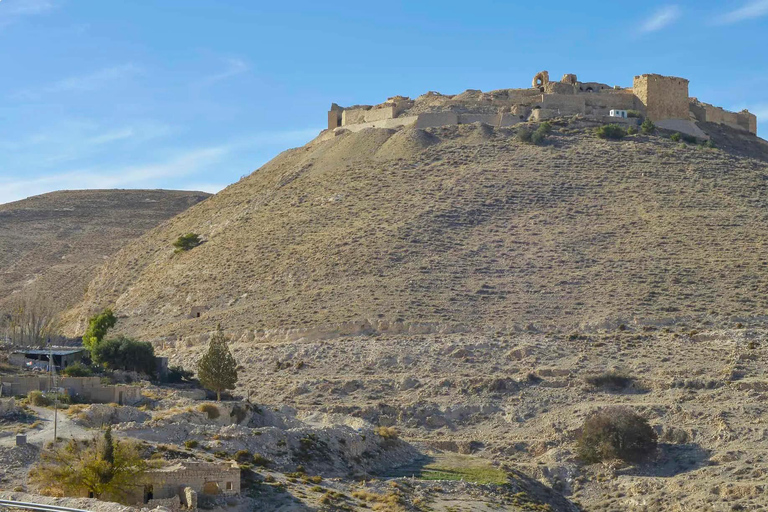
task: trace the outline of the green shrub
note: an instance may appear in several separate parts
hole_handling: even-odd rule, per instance
[[[235,453],[235,459],[237,462],[246,463],[251,461],[252,457],[251,453],[247,450],[240,450]]]
[[[628,110],[627,113],[627,117],[630,118],[640,118],[642,115],[640,111],[636,110]]]
[[[526,128],[522,128],[517,131],[516,135],[518,140],[525,143],[530,143],[532,139],[533,132]]]
[[[188,251],[200,245],[202,242],[199,235],[194,233],[188,233],[179,237],[173,244],[176,253]]]
[[[170,366],[168,372],[167,383],[181,383],[185,381],[188,382],[192,381],[194,378],[194,372],[185,369],[181,366]]]
[[[545,140],[546,136],[546,134],[538,130],[532,134],[531,139],[531,143],[535,145],[540,145]]]
[[[76,362],[69,366],[64,369],[62,373],[68,377],[88,377],[93,375],[93,371],[87,366],[79,362]]]
[[[199,411],[205,413],[210,420],[214,420],[220,417],[220,411],[214,404],[206,403],[205,404],[201,404],[198,408]]]
[[[625,373],[613,370],[605,373],[584,377],[585,382],[596,388],[605,388],[613,390],[619,390],[624,389],[632,385],[634,379]]]
[[[398,431],[393,427],[380,426],[375,429],[375,433],[381,437],[388,440],[396,440],[398,437]]]
[[[583,426],[577,449],[579,458],[585,462],[592,463],[615,459],[620,459],[627,462],[639,462],[653,453],[657,445],[657,435],[646,419],[626,407],[612,407],[599,410],[587,417]]]
[[[670,139],[675,142],[679,142],[682,140],[682,136],[678,131],[670,136]]]
[[[254,453],[253,458],[253,464],[257,466],[265,467],[269,465],[272,461],[269,459],[257,453]]]
[[[40,407],[46,407],[52,405],[52,402],[50,398],[44,395],[41,391],[37,390],[32,390],[27,394],[27,398],[30,405]]]
[[[627,134],[630,135],[634,135],[638,133],[638,129],[636,127],[632,126],[630,126],[627,130]]]
[[[614,124],[609,124],[607,125],[603,125],[596,129],[596,134],[599,138],[604,139],[619,140],[625,137],[627,133],[621,126]]]
[[[184,446],[188,449],[193,449],[197,447],[198,447],[198,441],[194,440],[187,440],[185,441],[184,442]]]
[[[712,149],[716,148],[716,145],[711,139],[704,141],[702,145],[705,147]]]
[[[541,132],[545,134],[549,134],[552,130],[552,124],[546,121],[542,123],[541,123],[537,129],[538,132]]]
[[[96,363],[101,364],[109,369],[118,369],[138,372],[153,376],[156,370],[156,363],[153,345],[148,342],[142,342],[122,336],[110,339],[101,342],[94,347],[92,355]]]
[[[655,132],[656,128],[655,124],[649,119],[645,119],[641,126],[641,130],[643,134],[651,134]]]

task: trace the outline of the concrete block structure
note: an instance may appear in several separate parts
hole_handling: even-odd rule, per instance
[[[757,117],[746,110],[738,113],[703,103],[688,96],[689,81],[683,78],[649,74],[635,76],[632,87],[628,88],[595,82],[580,82],[575,74],[565,74],[559,82],[550,81],[548,71],[541,71],[535,75],[530,88],[518,89],[504,89],[485,93],[477,90],[469,90],[457,95],[446,95],[430,92],[414,100],[401,96],[392,97],[380,105],[358,105],[346,108],[333,103],[328,113],[328,129],[338,133],[342,130],[357,131],[369,128],[397,129],[403,127],[428,128],[480,122],[501,128],[521,122],[542,120],[577,115],[602,121],[606,118],[616,119],[615,112],[637,110],[641,116],[654,122],[683,121],[687,123],[666,123],[683,126],[690,131],[698,131],[689,127],[687,121],[723,124],[735,129],[757,134]]]

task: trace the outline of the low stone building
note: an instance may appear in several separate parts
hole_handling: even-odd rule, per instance
[[[117,385],[103,385],[100,377],[59,377],[57,387],[65,389],[68,395],[74,398],[79,396],[82,401],[93,403],[115,403],[121,405],[128,405],[137,403],[142,399],[141,388],[137,386]],[[45,392],[50,391],[53,386],[53,379],[47,375],[24,375],[20,376],[4,376],[0,382],[0,396],[25,396],[31,391],[40,391]]]
[[[141,477],[141,482],[127,498],[126,502],[131,504],[142,505],[152,508],[162,506],[175,510],[184,509],[196,510],[198,496],[238,495],[241,489],[240,470],[236,463],[214,463],[198,461],[180,461],[175,464],[151,470]]]
[[[55,348],[51,349],[29,349],[13,351],[9,356],[9,363],[23,367],[32,366],[49,371],[49,360],[52,356],[54,365],[57,370],[61,370],[75,363],[80,362],[84,359],[87,351],[83,348]]]

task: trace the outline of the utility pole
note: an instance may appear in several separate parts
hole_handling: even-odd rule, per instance
[[[58,392],[58,388],[57,375],[55,369],[55,365],[53,359],[53,352],[50,338],[48,338],[49,354],[49,372],[50,370],[52,388],[54,391],[54,431],[53,444],[55,445],[57,441],[57,432]]]

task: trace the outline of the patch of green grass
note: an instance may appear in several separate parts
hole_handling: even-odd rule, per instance
[[[502,485],[506,484],[509,480],[506,472],[491,465],[488,461],[479,458],[455,455],[441,455],[433,462],[423,467],[420,473],[415,477],[425,480],[449,480],[458,481],[463,480],[470,483]]]

